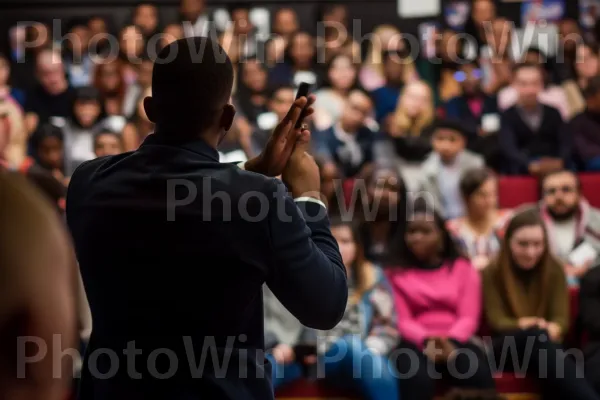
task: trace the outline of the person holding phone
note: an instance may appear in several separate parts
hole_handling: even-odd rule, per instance
[[[270,363],[265,359],[262,285],[266,284],[285,307],[307,327],[326,330],[335,327],[343,315],[347,301],[346,269],[330,229],[325,205],[320,201],[320,180],[317,162],[309,155],[310,133],[303,124],[295,127],[302,114],[312,114],[313,95],[296,100],[283,120],[276,126],[261,155],[242,164],[219,163],[217,147],[233,123],[235,109],[229,102],[233,85],[233,65],[224,51],[211,37],[193,37],[175,41],[158,54],[158,59],[171,62],[155,62],[152,78],[152,96],[144,99],[145,112],[156,128],[135,151],[85,162],[73,173],[68,193],[66,212],[90,304],[94,325],[84,362],[80,399],[123,400],[142,398],[177,400],[207,398],[218,400],[273,399]],[[97,371],[106,371],[113,360],[91,356],[98,348],[118,355],[119,366],[111,377],[98,379]],[[167,352],[169,357],[156,356],[158,351]],[[132,351],[137,355],[132,366]]]

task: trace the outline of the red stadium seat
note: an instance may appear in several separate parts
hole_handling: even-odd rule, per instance
[[[499,206],[501,209],[506,208],[515,208],[526,203],[536,203],[539,199],[538,183],[536,179],[530,176],[506,176],[499,178]]]
[[[600,174],[594,173],[581,173],[579,177],[582,187],[583,194],[593,207],[600,207]]]

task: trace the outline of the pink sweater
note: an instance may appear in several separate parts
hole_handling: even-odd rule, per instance
[[[462,342],[466,341],[476,333],[479,325],[482,299],[480,274],[466,259],[458,259],[451,268],[449,263],[436,270],[429,270],[406,268],[387,269],[386,274],[392,286],[398,318],[398,327],[401,337],[421,348],[425,339],[435,335],[452,338]]]

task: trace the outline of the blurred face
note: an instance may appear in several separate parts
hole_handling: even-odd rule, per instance
[[[66,90],[68,85],[66,80],[64,66],[59,55],[50,51],[45,51],[38,56],[37,63],[37,77],[40,83],[49,94],[54,95],[60,94]]]
[[[571,172],[564,172],[548,176],[544,181],[543,186],[543,201],[546,206],[553,217],[560,219],[570,218],[577,212],[580,199],[580,195],[576,178]]]
[[[290,50],[291,56],[297,65],[306,66],[312,64],[312,60],[315,53],[315,49],[313,39],[310,35],[306,34],[299,34],[295,36]]]
[[[328,22],[337,23],[346,26],[347,24],[348,16],[347,9],[343,6],[339,6],[335,7],[329,12],[323,16],[323,21]]]
[[[289,37],[296,32],[299,28],[297,16],[294,10],[290,9],[282,9],[277,12],[275,17],[273,29],[274,33],[278,34],[284,37]]]
[[[181,2],[180,11],[182,15],[186,20],[190,21],[194,21],[204,12],[205,6],[205,0],[182,0]]]
[[[90,32],[91,36],[107,33],[107,28],[106,23],[104,19],[97,17],[99,18],[94,18],[89,21],[88,25]]]
[[[349,94],[341,119],[341,123],[344,129],[345,130],[351,132],[357,131],[363,125],[365,120],[372,112],[372,104],[370,98],[364,94],[358,91],[354,91]]]
[[[135,14],[133,22],[136,26],[140,27],[144,34],[152,34],[156,30],[158,23],[158,13],[156,7],[148,4],[144,4],[137,7],[135,11]]]
[[[41,23],[36,23],[30,26],[26,34],[26,40],[32,44],[36,48],[40,48],[45,46],[50,43],[51,37],[47,26]]]
[[[559,36],[560,42],[563,46],[566,51],[575,51],[577,44],[577,42],[581,40],[581,33],[579,28],[577,24],[574,20],[564,20],[559,26]]]
[[[483,216],[488,214],[489,212],[497,209],[497,199],[498,195],[497,190],[497,182],[495,178],[489,178],[469,197],[467,206],[470,213]]]
[[[408,248],[418,260],[423,261],[430,260],[434,256],[439,255],[442,248],[442,234],[437,226],[431,217],[427,218],[426,214],[415,214],[413,220],[408,222],[405,238],[406,244]]]
[[[402,60],[399,55],[395,54],[389,54],[383,61],[384,75],[388,84],[396,85],[400,85],[404,83],[404,65]]]
[[[432,146],[434,151],[439,154],[442,160],[446,162],[450,162],[454,161],[456,157],[465,147],[465,139],[461,134],[453,130],[447,129],[437,129],[434,134],[432,140]]]
[[[139,65],[138,71],[137,82],[144,88],[149,87],[151,84],[153,65],[152,61],[146,60]]]
[[[270,64],[274,64],[283,61],[286,45],[286,40],[281,36],[276,36],[267,42],[266,46],[266,50],[267,62]]]
[[[0,57],[0,87],[1,87],[7,84],[10,74],[10,67],[6,59]]]
[[[247,62],[243,66],[243,76],[242,78],[245,85],[252,91],[256,93],[264,91],[266,89],[268,76],[267,77],[267,72],[257,60],[252,60]]]
[[[332,63],[328,73],[328,76],[333,87],[339,90],[349,90],[355,83],[357,72],[349,57],[339,56]]]
[[[480,92],[481,86],[481,82],[482,74],[481,70],[474,65],[470,64],[466,64],[460,67],[460,71],[455,76],[456,80],[460,83],[464,93],[467,94],[475,94]]]
[[[453,62],[457,62],[461,57],[461,46],[459,38],[455,32],[449,31],[445,31],[442,35],[441,39],[439,43],[440,48],[439,51],[441,57],[444,61]]]
[[[58,169],[62,168],[64,155],[63,148],[63,142],[59,138],[55,137],[47,137],[42,140],[39,146],[38,151],[38,156],[42,165],[48,168],[54,169]]]
[[[528,67],[526,68],[522,68],[515,73],[514,86],[518,94],[520,104],[525,107],[531,107],[538,104],[538,96],[543,90],[544,86],[542,72],[537,68],[532,68]]]
[[[112,155],[116,155],[122,153],[122,146],[120,141],[116,134],[109,133],[104,134],[100,134],[96,139],[95,146],[94,150],[97,157]]]
[[[593,52],[588,46],[584,45],[579,45],[577,49],[575,66],[578,76],[584,78],[590,78],[594,77],[598,75],[599,69],[599,62],[598,55]]]
[[[510,44],[512,36],[512,29],[511,25],[508,20],[500,19],[496,19],[492,24],[492,33],[493,35],[492,40],[489,41],[491,45],[495,48],[497,55],[504,56],[506,51]]]
[[[175,41],[183,38],[184,34],[183,27],[178,24],[171,24],[166,26],[163,32],[163,35],[161,39],[161,47],[165,47]]]
[[[496,16],[496,10],[494,5],[492,1],[488,0],[478,0],[473,3],[472,16],[473,20],[477,26],[481,27],[484,22],[490,22],[494,20]]]
[[[289,110],[295,98],[294,91],[290,88],[283,88],[276,91],[273,96],[269,103],[270,110],[276,114],[279,120],[283,119]]]
[[[142,33],[138,27],[132,25],[124,28],[121,32],[120,41],[120,48],[122,53],[126,55],[129,60],[131,61],[139,56],[143,52],[144,46],[144,39]]]
[[[407,86],[404,92],[401,100],[402,102],[402,106],[409,118],[416,118],[422,114],[427,108],[431,101],[429,90],[424,84],[412,84]]]
[[[115,63],[110,63],[108,64],[102,65],[100,72],[100,86],[102,86],[98,89],[105,93],[110,93],[114,92],[118,90],[121,82],[118,65]]]
[[[509,245],[514,263],[519,267],[526,270],[530,270],[536,267],[544,253],[545,249],[544,239],[544,231],[542,226],[536,225],[526,226],[517,229],[509,240]]]
[[[249,15],[249,9],[237,9],[232,12],[231,18],[234,25],[234,33],[241,35],[248,35],[253,30],[253,26],[250,20]]]
[[[79,56],[84,54],[87,52],[91,35],[90,30],[85,26],[77,26],[72,29],[70,33],[70,40],[68,41],[69,45],[73,52],[75,56]]]
[[[349,226],[343,225],[339,226],[335,226],[331,228],[331,231],[338,244],[340,252],[343,262],[346,267],[347,271],[349,270],[352,265],[352,263],[356,260],[357,246],[354,240],[352,229]]]
[[[368,195],[367,200],[368,204],[379,204],[378,210],[378,214],[387,216],[391,210],[396,208],[401,199],[399,193],[401,184],[395,172],[386,170],[382,170],[376,172],[370,181],[367,190]]]
[[[75,115],[80,124],[85,128],[92,126],[96,121],[99,116],[101,111],[99,103],[95,101],[88,101],[84,102],[80,101],[76,101],[74,108]]]

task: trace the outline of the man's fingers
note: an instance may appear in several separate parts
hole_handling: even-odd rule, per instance
[[[310,139],[311,135],[309,130],[305,129],[303,129],[297,139],[295,145],[294,151],[297,152],[301,152],[301,154],[305,152],[309,152],[310,148]]]
[[[306,97],[302,97],[296,100],[295,100],[290,109],[286,115],[280,123],[279,127],[287,126],[290,122],[292,127],[295,125],[308,101]],[[285,133],[290,132],[284,128],[283,131],[287,131]],[[284,132],[276,132],[276,134],[280,134]]]

